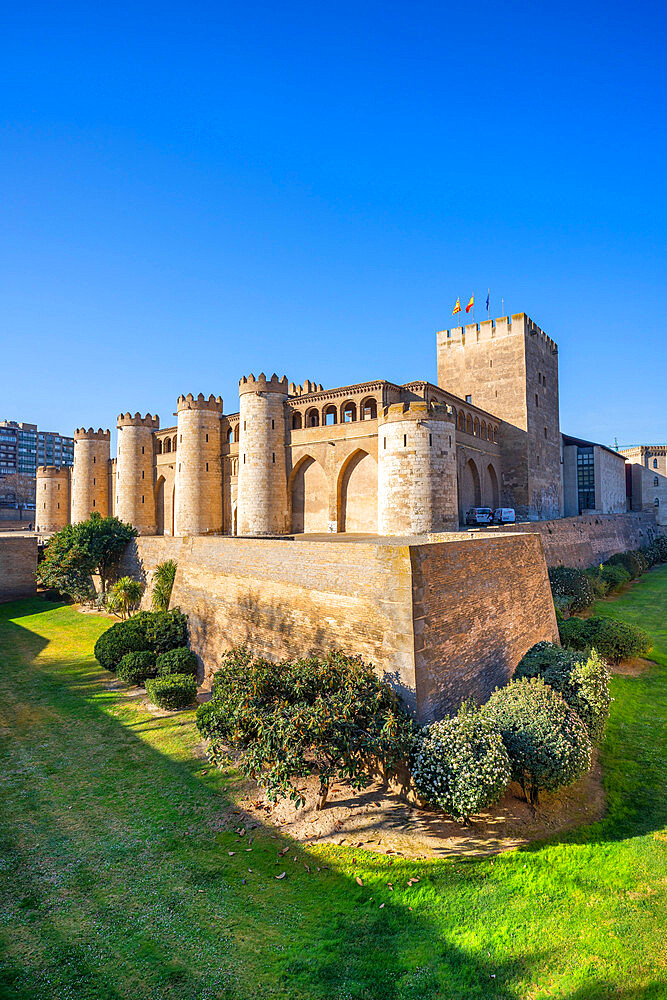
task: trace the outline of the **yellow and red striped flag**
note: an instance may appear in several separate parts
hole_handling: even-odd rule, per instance
[[[457,296],[456,304],[454,309],[452,315],[455,315],[461,311],[460,299]]]
[[[474,294],[473,294],[470,299],[470,300],[465,310],[467,314],[473,307],[474,309]]]

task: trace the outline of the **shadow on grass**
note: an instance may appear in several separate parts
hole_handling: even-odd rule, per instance
[[[114,1000],[121,997],[220,998],[267,996],[403,1000],[428,997],[517,999],[511,983],[539,956],[517,960],[506,966],[444,940],[436,922],[419,909],[420,890],[389,895],[386,878],[404,881],[418,869],[425,885],[431,879],[417,863],[390,868],[388,858],[373,859],[362,886],[331,863],[274,831],[263,830],[253,817],[236,812],[234,823],[245,835],[220,830],[220,817],[231,806],[224,792],[225,776],[194,757],[179,762],[150,746],[101,707],[109,704],[108,675],[68,651],[66,669],[45,655],[48,639],[4,615],[0,621],[1,699],[0,757],[6,786],[5,805],[0,823],[4,876],[2,889],[4,957],[0,962],[0,992],[13,1000],[56,997]],[[165,740],[179,737],[183,715],[145,721],[154,733],[162,729]],[[23,726],[13,725],[18,706],[48,703],[48,714]],[[10,617],[55,609],[23,602]]]

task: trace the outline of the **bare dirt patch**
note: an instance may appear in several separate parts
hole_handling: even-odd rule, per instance
[[[626,660],[618,664],[609,664],[610,673],[626,676],[638,676],[643,674],[655,665],[652,661],[639,657]]]
[[[313,844],[331,842],[399,856],[426,858],[453,855],[480,857],[506,851],[601,819],[606,806],[599,765],[596,758],[592,771],[578,783],[555,794],[544,794],[535,812],[524,799],[519,786],[511,785],[502,800],[494,807],[474,817],[469,827],[463,826],[441,812],[409,804],[399,792],[378,780],[363,792],[356,792],[343,782],[336,783],[330,792],[326,807],[318,812],[315,808],[318,786],[317,777],[299,781],[298,788],[303,791],[307,802],[305,807],[298,809],[290,801],[282,800],[273,807],[260,788],[250,782],[243,784],[234,806],[220,816],[219,828],[243,826],[243,814],[264,826],[272,826],[296,840]]]

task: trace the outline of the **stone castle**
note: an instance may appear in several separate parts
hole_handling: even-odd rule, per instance
[[[409,536],[455,530],[470,506],[514,507],[519,518],[537,521],[561,516],[562,502],[557,345],[524,313],[437,333],[437,386],[424,380],[399,385],[383,380],[329,389],[310,381],[297,385],[275,375],[241,378],[238,412],[225,414],[221,397],[188,394],[177,399],[177,425],[160,429],[158,416],[124,413],[119,415],[117,457],[110,457],[110,430],[76,429],[73,470],[46,465],[37,469],[36,529],[44,535],[85,519],[95,510],[133,524],[140,535],[210,535],[269,536],[341,533],[387,536]]]

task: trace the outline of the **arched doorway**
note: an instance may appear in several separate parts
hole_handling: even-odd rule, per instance
[[[328,488],[326,474],[320,465],[311,456],[306,456],[298,464],[293,471],[291,478],[292,533],[323,533],[327,531],[328,523]]]
[[[499,492],[497,475],[492,464],[489,464],[487,469],[490,491],[490,506],[494,511],[499,505]]]
[[[156,533],[163,536],[165,532],[165,479],[162,475],[158,480],[156,485],[155,492],[156,524]]]
[[[461,496],[461,511],[462,521],[465,517],[466,511],[471,507],[481,506],[481,492],[479,472],[475,463],[472,459],[469,459],[463,468],[460,494]]]
[[[377,496],[378,484],[378,469],[376,460],[365,451],[357,451],[347,461],[340,472],[338,488],[339,532],[377,534],[378,514],[378,500]]]

